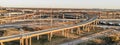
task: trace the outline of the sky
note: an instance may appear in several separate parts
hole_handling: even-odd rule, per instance
[[[102,8],[105,9],[103,8],[108,9],[120,9],[120,0],[0,0],[0,6],[7,7],[27,7],[40,8]]]

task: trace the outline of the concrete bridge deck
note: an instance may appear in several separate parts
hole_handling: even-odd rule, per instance
[[[46,30],[38,31],[27,33],[25,33],[21,35],[16,35],[4,37],[0,37],[0,42],[5,42],[9,41],[16,40],[23,38],[26,38],[26,36],[30,38],[31,37],[33,37],[39,35],[50,33],[58,31],[61,31],[66,29],[70,29],[76,27],[83,26],[89,24],[93,22],[97,19],[97,16],[93,16],[95,17],[90,18],[84,22],[78,24],[65,26],[57,28],[54,28]]]

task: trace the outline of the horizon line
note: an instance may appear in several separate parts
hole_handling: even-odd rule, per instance
[[[118,9],[116,8],[85,8],[87,7],[83,8],[78,8],[66,7],[17,7],[13,6],[15,7],[11,6],[10,7],[8,6],[0,6],[0,7],[7,8],[61,8],[65,9],[63,8],[68,9],[66,8],[71,9]]]

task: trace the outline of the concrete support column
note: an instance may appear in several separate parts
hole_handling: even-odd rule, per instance
[[[87,29],[87,26],[84,26],[84,31],[88,30]]]
[[[70,28],[70,32],[73,33],[74,33],[72,28],[71,30]]]
[[[97,25],[100,24],[98,19],[97,21]]]
[[[67,37],[67,34],[65,29],[64,32],[64,36]]]
[[[96,21],[92,24],[97,25],[98,23],[98,21]]]
[[[37,37],[37,40],[41,39],[40,38],[39,34]]]
[[[82,30],[84,30],[84,26],[82,26]]]
[[[1,45],[4,45],[4,43],[2,42],[0,42]]]
[[[66,36],[68,39],[70,34],[69,33],[68,35],[69,31],[67,28],[66,30],[65,34],[66,32]]]
[[[67,36],[70,37],[72,36],[70,35],[71,33],[71,29],[68,29],[68,31],[70,34]]]
[[[62,32],[63,37],[65,32],[63,29]]]
[[[86,27],[86,31],[89,32],[90,32],[90,25],[89,23]]]
[[[52,36],[52,32],[48,34],[48,41],[51,41],[53,34]]]
[[[88,24],[85,29],[85,31],[88,31]]]
[[[91,26],[92,30],[95,30],[95,26],[93,25]]]
[[[97,25],[97,21],[95,21],[95,25]]]
[[[90,31],[89,28],[89,23],[86,27],[86,31],[89,32]]]
[[[91,29],[93,24],[88,25],[90,26],[89,29]]]
[[[24,39],[22,37],[20,40],[20,45],[24,45]]]
[[[26,45],[28,45],[28,38],[26,38],[25,41]]]
[[[70,38],[71,36],[71,30],[70,29],[66,29],[65,32],[65,37]]]
[[[30,36],[29,41],[29,45],[32,45],[32,40]]]
[[[63,30],[62,33],[63,36],[67,37],[67,35],[66,30]]]
[[[96,21],[95,20],[94,25],[96,25]]]
[[[99,22],[100,21],[96,21],[96,26]]]
[[[77,34],[80,34],[80,27],[77,27]]]

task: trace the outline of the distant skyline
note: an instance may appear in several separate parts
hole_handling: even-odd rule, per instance
[[[103,8],[108,9],[120,9],[120,0],[0,0],[0,6],[7,7],[26,7],[39,8],[100,8],[105,9]]]

